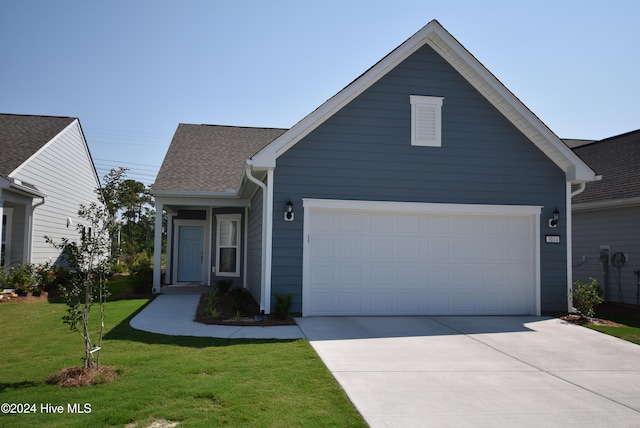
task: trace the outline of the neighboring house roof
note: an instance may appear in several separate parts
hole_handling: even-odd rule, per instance
[[[337,94],[300,121],[289,130],[254,156],[252,160],[255,167],[273,168],[277,158],[385,75],[391,70],[423,46],[427,44],[448,62],[493,105],[556,164],[564,171],[568,181],[577,182],[593,181],[595,177],[592,170],[583,162],[536,116],[450,34],[437,21],[433,20]]]
[[[180,192],[229,194],[233,195],[239,189],[247,160],[265,146],[284,133],[287,129],[272,128],[234,127],[230,126],[179,124],[153,186],[154,194]]]
[[[587,184],[585,191],[573,197],[573,205],[587,204],[594,205],[611,205],[640,202],[640,130],[630,132],[574,148],[574,152],[598,174],[602,175],[602,180]]]
[[[575,139],[562,139],[562,140],[569,148],[574,149],[581,146],[585,145],[590,144],[596,141],[596,140]]]
[[[28,115],[0,114],[0,176],[7,177],[52,139],[78,118]]]

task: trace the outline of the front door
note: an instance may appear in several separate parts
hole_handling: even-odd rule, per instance
[[[204,226],[179,226],[179,232],[177,280],[179,282],[201,282],[203,278],[203,248]]]

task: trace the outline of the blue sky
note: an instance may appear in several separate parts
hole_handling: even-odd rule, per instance
[[[291,127],[433,19],[437,20],[550,128],[561,138],[602,139],[640,128],[640,4],[637,0],[437,1],[426,0],[412,1],[341,1],[146,0],[76,1],[64,0],[7,0],[0,2],[0,112],[79,117],[101,178],[112,167],[130,167],[129,177],[152,184],[178,123],[200,123],[249,126]]]

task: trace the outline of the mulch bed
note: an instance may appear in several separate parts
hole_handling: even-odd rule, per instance
[[[207,314],[205,301],[206,293],[201,296],[201,298],[196,313],[195,320],[200,323],[216,325],[249,326],[275,326],[296,325],[295,321],[293,317],[302,315],[298,313],[290,313],[286,320],[281,320],[276,319],[271,315],[267,315],[261,314],[260,307],[249,294],[249,303],[244,310],[240,311],[240,318],[238,318],[236,313],[233,309],[234,297],[230,294],[223,294],[218,296],[218,300],[216,306],[221,315],[219,318],[213,318]]]
[[[76,387],[89,386],[108,383],[115,381],[118,376],[118,370],[112,366],[104,366],[87,368],[83,366],[78,367],[71,367],[63,369],[47,378],[46,383],[51,385],[55,385],[63,387]]]
[[[568,315],[557,317],[569,323],[580,325],[595,325],[610,326],[619,327],[623,325],[614,322],[613,321],[605,320],[597,318],[590,318],[582,317],[576,314],[570,314]]]

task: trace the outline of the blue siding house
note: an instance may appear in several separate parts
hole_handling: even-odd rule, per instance
[[[434,20],[290,129],[244,128],[180,124],[154,185],[157,207],[168,212],[167,283],[212,283],[220,277],[230,277],[251,291],[265,313],[270,313],[275,293],[294,295],[293,310],[305,316],[349,315],[528,314],[568,310],[567,292],[571,284],[571,186],[595,180],[595,173],[438,23]],[[203,241],[193,249],[177,228],[198,225]],[[155,266],[161,266],[160,227],[156,228]],[[195,274],[181,282],[179,272],[186,266]],[[160,292],[160,270],[155,269],[154,288]],[[199,216],[196,223],[184,223],[195,212]]]

